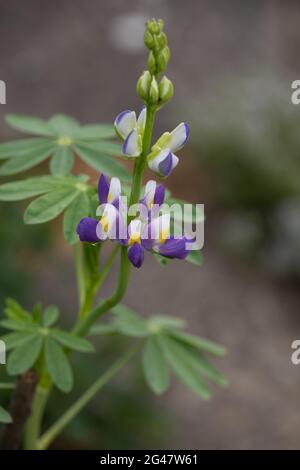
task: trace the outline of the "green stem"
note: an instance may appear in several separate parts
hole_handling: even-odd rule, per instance
[[[123,246],[121,249],[120,267],[118,284],[116,289],[112,296],[106,299],[92,310],[84,317],[78,322],[73,331],[73,333],[83,337],[89,330],[91,326],[101,315],[105,313],[122,300],[123,297],[126,291],[129,279],[130,267],[128,258],[127,253],[127,247]]]
[[[139,201],[140,193],[142,182],[143,173],[146,162],[146,158],[149,152],[151,144],[155,113],[156,109],[148,104],[147,109],[145,128],[143,139],[143,145],[141,157],[136,160],[134,169],[133,182],[130,200],[130,205],[137,203]]]
[[[87,290],[84,303],[81,308],[79,314],[80,318],[85,317],[87,313],[91,310],[94,302],[94,298],[102,285],[108,274],[111,268],[117,254],[121,246],[116,245],[108,257],[100,273],[90,280],[90,284]]]
[[[89,389],[66,411],[37,441],[37,449],[42,450],[47,449],[53,441],[70,422],[102,388],[129,360],[132,357],[136,350],[136,346],[131,349],[114,363],[109,369],[105,371]]]
[[[33,402],[32,409],[33,411],[29,419],[26,427],[24,445],[25,450],[37,450],[37,440],[40,434],[41,423],[49,392],[49,390],[42,387],[38,386],[36,390],[35,395]]]
[[[82,259],[82,247],[80,243],[76,243],[74,252],[75,260],[75,267],[77,284],[78,296],[79,308],[81,308],[83,304],[85,296],[85,283],[83,266]]]

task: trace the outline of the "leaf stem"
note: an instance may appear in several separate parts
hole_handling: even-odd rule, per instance
[[[35,395],[32,407],[33,411],[27,423],[25,434],[24,445],[24,450],[37,450],[37,439],[40,434],[40,429],[43,415],[50,389],[46,389],[38,385]]]
[[[48,429],[37,441],[37,449],[42,450],[47,449],[53,441],[60,433],[84,407],[102,388],[129,360],[137,350],[137,345],[133,346],[127,353],[121,356],[110,368],[105,371],[83,395]]]

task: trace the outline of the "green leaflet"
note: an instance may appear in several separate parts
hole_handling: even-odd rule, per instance
[[[223,356],[227,351],[221,346],[215,343],[205,339],[184,332],[176,331],[171,331],[172,336],[173,336],[178,340],[191,346],[212,354],[218,356]]]
[[[89,216],[90,210],[90,203],[88,195],[84,192],[81,192],[74,200],[67,209],[64,214],[63,227],[64,235],[67,242],[71,245],[75,243],[79,240],[76,230],[78,224],[83,217]]]
[[[52,142],[50,139],[38,138],[28,138],[26,139],[20,139],[15,141],[0,143],[0,159],[5,159],[9,157],[15,157],[30,153],[47,144],[54,143],[54,139]]]
[[[10,114],[5,117],[6,122],[12,127],[23,132],[27,132],[33,134],[45,135],[52,136],[53,132],[47,121],[43,120],[44,119],[34,117],[15,114]]]
[[[74,132],[73,136],[75,139],[91,141],[101,139],[110,138],[115,136],[115,132],[113,126],[110,124],[88,124],[82,126]]]
[[[76,145],[75,149],[79,156],[89,165],[98,171],[102,172],[108,176],[113,177],[113,176],[118,177],[122,180],[129,181],[131,177],[127,170],[119,163],[112,158],[112,157],[100,154],[96,151],[88,148],[82,145]]]
[[[72,389],[73,385],[73,374],[69,362],[60,345],[53,339],[47,335],[45,343],[45,356],[47,369],[54,383],[58,388],[64,392],[68,392]]]
[[[186,256],[186,261],[190,262],[190,263],[198,266],[202,265],[203,261],[203,256],[201,251],[199,250],[191,250],[187,257]]]
[[[12,419],[9,413],[1,406],[0,407],[0,423],[7,424],[12,422]]]
[[[146,337],[149,333],[147,326],[147,322],[139,316],[133,311],[127,307],[121,304],[114,307],[111,311],[117,316],[113,323],[119,331],[121,333],[129,336],[138,337]]]
[[[7,364],[7,370],[10,375],[18,375],[28,370],[33,366],[37,359],[41,350],[42,344],[42,337],[37,333],[31,334],[33,335],[28,335],[27,340],[23,342],[20,346],[16,347],[12,353],[9,356]]]
[[[5,343],[6,349],[8,351],[22,345],[24,343],[28,340],[28,336],[32,336],[32,332],[20,331],[18,332],[8,333],[8,334],[1,337],[1,341],[2,339]]]
[[[121,155],[121,147],[119,144],[112,142],[106,141],[88,142],[80,141],[76,140],[76,144],[85,148],[101,154],[108,155],[116,156]]]
[[[83,338],[77,336],[71,333],[56,329],[52,329],[54,330],[51,330],[51,335],[53,338],[64,346],[71,349],[81,352],[93,352],[94,348],[92,344],[87,340]]]
[[[34,332],[35,331],[37,327],[34,323],[17,321],[12,320],[8,319],[6,321],[6,319],[0,321],[0,326],[1,326],[9,330],[24,331]]]
[[[44,327],[48,328],[55,324],[58,319],[59,315],[59,308],[58,310],[57,306],[51,305],[46,308],[44,312],[42,321]]]
[[[54,133],[58,136],[65,134],[68,136],[73,136],[73,135],[80,127],[79,123],[73,118],[67,115],[61,114],[57,114],[52,117],[48,120],[49,128],[51,128]]]
[[[59,176],[38,176],[36,177],[30,178],[20,181],[11,182],[0,185],[0,201],[16,201],[21,200],[45,193],[54,190],[73,188],[81,181],[79,179],[72,176],[65,177]]]
[[[36,149],[28,153],[11,158],[3,164],[0,168],[0,175],[12,175],[27,170],[40,163],[47,159],[52,152],[54,148],[54,143],[48,143],[41,147]]]
[[[55,191],[49,193],[40,197],[32,202],[27,208],[24,215],[24,222],[27,224],[34,224],[46,222],[53,219],[59,215],[77,196],[80,191],[73,188],[67,189],[62,189]]]
[[[203,381],[200,376],[199,370],[189,353],[182,345],[173,339],[162,335],[158,337],[159,343],[168,362],[180,380],[195,393],[206,400],[210,398],[210,392],[206,385]]]
[[[50,170],[53,175],[67,175],[71,173],[73,167],[74,161],[74,156],[72,150],[69,146],[58,146],[55,150],[50,163]]]
[[[7,317],[12,320],[21,321],[27,321],[31,322],[32,318],[30,314],[22,308],[22,307],[18,302],[11,298],[6,298],[5,301],[6,306],[4,311]]]
[[[148,323],[149,329],[150,330],[154,328],[165,329],[177,329],[184,328],[186,324],[186,322],[182,319],[170,316],[160,315],[156,314],[156,315],[151,316],[147,323]]]
[[[151,337],[147,339],[143,353],[142,360],[143,372],[146,380],[149,386],[155,393],[160,394],[164,392],[168,388],[169,382],[169,375],[168,366],[164,355],[162,351],[156,338],[155,337]]]

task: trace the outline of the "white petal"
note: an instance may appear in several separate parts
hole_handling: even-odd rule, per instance
[[[130,222],[128,230],[129,230],[129,235],[135,235],[140,234],[141,230],[141,225],[142,227],[141,221],[137,219],[134,219],[134,220]]]
[[[170,215],[171,214],[167,213],[153,219],[143,232],[143,236],[145,239],[149,238],[153,241],[160,241],[160,240],[168,238],[170,233]]]
[[[175,152],[184,146],[188,137],[189,133],[189,126],[185,123],[182,122],[171,132],[170,137],[169,143],[168,145],[172,152]]]
[[[146,116],[147,112],[146,107],[143,107],[141,111],[137,120],[137,123],[138,127],[142,130],[143,133],[145,127],[146,121]]]
[[[149,180],[146,185],[145,187],[144,198],[144,202],[147,206],[150,209],[153,203],[155,194],[156,186],[156,181],[152,180]]]
[[[167,148],[162,150],[154,157],[149,159],[148,161],[148,165],[150,169],[156,173],[160,174],[159,168],[159,164],[167,157],[170,152],[171,151]]]
[[[168,148],[161,150],[156,156],[149,159],[148,161],[148,165],[150,169],[159,175],[164,177],[168,176],[173,168],[173,155],[170,150],[171,149]]]
[[[104,240],[108,238],[112,239],[116,239],[116,227],[117,213],[117,209],[113,205],[109,203],[105,205],[102,216],[97,226],[96,232],[99,239]]]
[[[123,144],[122,149],[122,153],[127,156],[134,157],[136,157],[140,155],[141,151],[140,138],[136,128],[129,133],[129,134]]]
[[[136,115],[134,111],[131,111],[127,110],[122,112],[116,117],[114,124],[115,129],[120,138],[125,139],[128,135],[136,126]]]
[[[179,158],[176,155],[172,154],[172,170],[177,166],[179,162]]]
[[[115,177],[114,176],[111,180],[110,185],[108,196],[108,199],[107,199],[109,203],[113,202],[116,199],[121,195],[121,184],[119,178]]]

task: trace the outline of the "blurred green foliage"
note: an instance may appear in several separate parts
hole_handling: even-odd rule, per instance
[[[230,251],[257,261],[274,271],[284,274],[300,276],[300,259],[297,255],[299,246],[294,235],[295,209],[292,218],[290,207],[298,207],[300,198],[300,108],[291,104],[288,88],[284,85],[267,81],[254,79],[238,83],[232,82],[222,84],[221,93],[215,92],[201,105],[201,113],[194,109],[192,118],[196,129],[192,135],[192,143],[197,160],[207,178],[206,185],[208,189],[207,200],[214,211],[222,215],[222,242]]]

